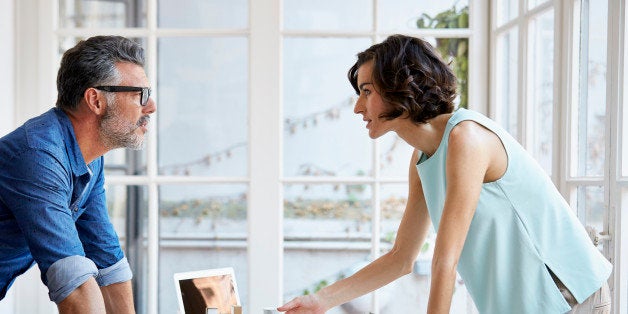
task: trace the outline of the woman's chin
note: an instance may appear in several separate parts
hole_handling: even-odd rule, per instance
[[[369,137],[372,139],[376,139],[380,137],[386,133],[388,132],[378,132],[373,130],[369,130]]]

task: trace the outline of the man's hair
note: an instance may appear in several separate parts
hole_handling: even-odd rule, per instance
[[[379,117],[391,120],[406,113],[409,119],[416,123],[424,123],[428,120],[440,114],[453,112],[454,106],[453,102],[456,96],[456,77],[450,68],[434,50],[430,44],[418,38],[401,35],[392,35],[382,42],[374,45],[357,55],[358,59],[348,72],[348,79],[359,96],[360,92],[357,83],[357,76],[359,67],[373,59],[372,79],[376,89],[389,109]]]
[[[70,111],[77,109],[86,89],[99,85],[114,84],[119,80],[119,74],[116,67],[117,62],[130,62],[144,67],[144,49],[132,40],[119,36],[95,36],[86,40],[82,40],[73,47],[65,52],[62,58],[57,77],[57,85],[58,95],[56,107]]]

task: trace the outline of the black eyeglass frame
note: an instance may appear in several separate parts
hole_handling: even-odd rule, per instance
[[[145,106],[148,102],[151,92],[151,88],[147,87],[124,86],[96,86],[93,88],[100,90],[108,92],[141,92],[140,105]]]

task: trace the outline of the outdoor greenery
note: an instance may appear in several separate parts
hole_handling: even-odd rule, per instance
[[[284,201],[284,212],[286,218],[307,219],[339,219],[365,221],[370,221],[372,208],[370,199],[365,200],[353,194],[356,190],[362,190],[356,185],[347,185],[347,199],[336,200],[328,199],[308,199],[300,198]],[[242,220],[246,219],[247,204],[245,196],[232,198],[195,199],[183,201],[162,201],[160,213],[162,217],[194,218],[198,224],[204,219],[223,219]],[[406,199],[401,197],[390,197],[382,200],[382,219],[401,219]]]
[[[450,65],[458,79],[458,93],[460,97],[459,107],[468,108],[468,39],[464,38],[436,38],[436,48],[446,61],[451,61]],[[418,28],[433,28],[437,29],[448,28],[469,28],[469,12],[468,5],[457,10],[455,5],[452,8],[437,14],[433,17],[424,13],[418,18],[416,24]]]
[[[247,205],[245,195],[237,198],[226,198],[220,199],[216,198],[210,199],[196,199],[176,202],[172,201],[163,201],[161,205],[161,217],[179,217],[194,218],[196,223],[200,223],[204,219],[220,219],[245,220],[247,216],[246,213]]]

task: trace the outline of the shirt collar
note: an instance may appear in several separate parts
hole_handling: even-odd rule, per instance
[[[87,173],[91,173],[84,159],[75,135],[73,126],[69,118],[66,113],[62,110],[58,108],[53,108],[56,114],[58,120],[61,126],[63,135],[66,152],[68,153],[72,171],[75,176],[81,176]]]

